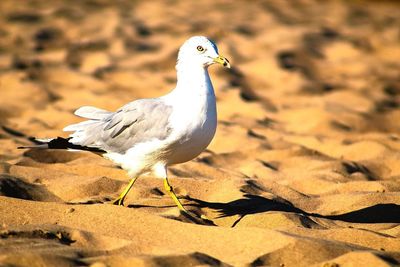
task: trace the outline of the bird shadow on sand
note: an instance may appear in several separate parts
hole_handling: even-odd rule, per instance
[[[379,223],[400,223],[400,205],[392,203],[379,204],[342,214],[334,215],[323,215],[315,213],[310,213],[295,207],[288,201],[281,201],[268,199],[261,196],[246,194],[242,198],[227,203],[213,202],[209,202],[189,197],[185,198],[193,203],[192,206],[199,208],[207,208],[217,210],[221,215],[218,217],[226,217],[238,215],[239,219],[235,221],[232,227],[236,226],[240,221],[240,220],[247,215],[273,211],[279,211],[296,213],[301,215],[332,220],[338,220],[351,223],[366,223],[370,224]]]
[[[212,226],[216,226],[216,224],[211,220],[207,218],[202,216],[198,211],[194,210],[190,210],[186,213],[181,211],[179,212],[179,216],[165,216],[165,215],[162,217],[188,223],[192,223],[202,225]],[[127,208],[172,208],[170,207],[178,208],[174,205],[154,206],[150,205],[136,204],[131,204],[127,206],[129,207]],[[183,206],[187,206],[189,205],[185,205]]]

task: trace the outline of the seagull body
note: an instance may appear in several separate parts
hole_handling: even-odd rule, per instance
[[[141,99],[128,103],[115,112],[108,111],[94,107],[84,106],[75,111],[76,115],[86,119],[85,121],[65,127],[64,131],[73,132],[68,139],[58,138],[43,142],[42,147],[53,148],[90,150],[101,154],[127,171],[132,180],[124,191],[113,203],[123,205],[123,201],[136,179],[144,173],[152,173],[157,177],[164,179],[164,186],[181,210],[187,212],[180,203],[167,179],[167,167],[171,165],[186,162],[198,156],[209,144],[213,138],[217,127],[217,120],[216,101],[214,91],[208,71],[208,67],[216,62],[230,68],[228,60],[218,54],[218,50],[215,44],[204,36],[196,36],[187,40],[180,48],[176,65],[177,75],[177,85],[171,92],[158,98]]]
[[[119,165],[128,172],[131,177],[151,172],[157,176],[161,172],[161,178],[164,178],[163,172],[166,167],[171,165],[189,161],[197,156],[208,146],[215,134],[217,123],[216,101],[212,84],[207,72],[208,71],[200,70],[195,75],[206,74],[201,83],[191,84],[195,78],[186,80],[186,83],[180,83],[173,91],[166,95],[155,99],[143,99],[132,102],[125,106],[128,110],[145,105],[153,109],[143,116],[143,120],[153,121],[154,124],[150,124],[149,135],[147,140],[135,143],[126,150],[116,151],[111,148],[104,156]],[[152,119],[148,118],[152,115]],[[101,124],[105,124],[102,120]],[[137,120],[136,123],[141,124]],[[70,141],[74,142],[74,138]]]

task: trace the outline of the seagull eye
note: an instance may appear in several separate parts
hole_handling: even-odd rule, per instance
[[[205,50],[203,46],[197,46],[197,50],[200,52],[204,52]]]

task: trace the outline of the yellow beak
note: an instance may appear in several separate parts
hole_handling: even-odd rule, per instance
[[[227,58],[226,60],[226,58],[222,56],[219,56],[215,58],[212,60],[216,63],[223,65],[225,67],[229,68],[231,67],[229,62]]]

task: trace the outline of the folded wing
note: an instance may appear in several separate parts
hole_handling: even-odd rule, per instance
[[[65,127],[63,131],[70,131],[75,132],[70,135],[69,143],[78,145],[97,148],[109,152],[113,152],[124,153],[136,144],[148,141],[152,139],[157,139],[162,140],[168,137],[172,129],[169,125],[169,118],[172,112],[172,107],[157,99],[141,99],[129,103],[115,112],[110,112],[105,110],[87,106],[79,108],[75,113],[78,116],[89,119],[85,121]]]

